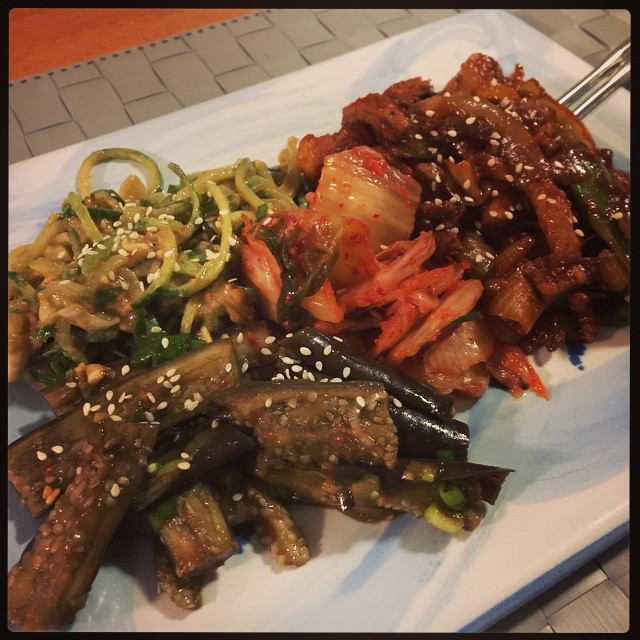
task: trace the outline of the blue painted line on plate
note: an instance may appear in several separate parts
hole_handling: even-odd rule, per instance
[[[484,631],[520,607],[548,589],[571,573],[591,560],[629,534],[629,522],[626,522],[603,536],[581,551],[568,558],[549,571],[519,590],[459,630],[460,633],[475,633]]]

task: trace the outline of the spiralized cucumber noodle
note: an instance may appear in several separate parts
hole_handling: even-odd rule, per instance
[[[171,336],[186,334],[208,343],[230,318],[245,319],[253,313],[249,290],[236,283],[239,266],[239,233],[241,228],[273,212],[294,209],[306,203],[297,200],[303,177],[297,164],[295,139],[291,139],[280,155],[280,168],[272,171],[263,161],[241,158],[231,164],[186,174],[177,164],[168,164],[178,182],[165,188],[161,170],[153,159],[137,149],[115,148],[96,150],[83,161],[77,175],[77,191],[68,193],[59,210],[52,212],[34,242],[14,248],[9,257],[9,317],[10,381],[19,378],[29,364],[30,372],[44,385],[63,379],[64,372],[76,363],[107,362],[116,357],[133,358],[134,341],[153,333]],[[98,164],[112,162],[129,163],[147,174],[147,183],[132,172],[116,190],[93,185],[92,169]]]

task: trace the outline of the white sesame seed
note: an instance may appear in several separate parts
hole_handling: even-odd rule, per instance
[[[191,466],[191,464],[187,461],[182,461],[177,464],[177,467],[182,470],[188,470]]]
[[[474,116],[470,116],[472,117],[468,117],[465,121],[466,124],[469,125],[473,124],[476,120],[476,117]]]
[[[232,371],[233,367],[232,363],[231,362],[227,362],[225,366],[225,372],[227,372],[228,373]]]
[[[575,229],[574,231],[576,235],[580,237],[584,237],[584,232],[580,229]]]
[[[151,392],[147,392],[147,396],[151,403],[155,403],[156,402],[156,398],[155,397]]]
[[[416,138],[414,139],[422,140],[423,138],[422,134],[416,133],[414,137]]]
[[[177,382],[181,377],[181,374],[175,374],[169,378],[169,381],[173,383]]]
[[[453,129],[451,129],[447,131],[447,135],[453,138],[457,137],[457,131]]]
[[[271,399],[270,397],[265,400],[264,406],[268,408],[272,406],[272,397]]]
[[[146,411],[145,414],[146,421],[150,423],[154,421],[155,418],[154,417],[153,413]]]
[[[43,461],[47,459],[47,454],[44,452],[39,450],[36,453],[37,458],[41,461]]]
[[[261,354],[267,356],[272,355],[272,351],[268,348],[267,347],[263,347],[262,349],[261,347]]]
[[[344,367],[343,371],[342,372],[342,376],[343,378],[347,378],[350,375],[351,371],[350,367]]]
[[[356,401],[359,406],[364,407],[366,406],[366,403],[363,397],[359,395],[356,397]]]
[[[110,420],[115,421],[122,421],[122,419],[120,416],[116,415],[111,415],[110,418]]]
[[[241,501],[244,495],[243,493],[234,493],[232,497],[232,500],[236,502]]]
[[[246,361],[242,363],[241,368],[241,373],[246,373],[247,369],[248,371],[249,365]]]
[[[110,493],[113,498],[118,497],[120,494],[120,486],[116,483],[110,488]]]
[[[315,364],[315,366],[318,371],[322,371],[323,365],[324,364],[320,361],[316,361]]]
[[[537,200],[544,200],[546,198],[546,194],[544,193],[542,193],[537,196]]]
[[[69,388],[75,388],[77,385],[77,383],[73,381],[69,382],[67,382],[66,385]]]
[[[121,370],[121,375],[127,375],[130,371],[130,366],[128,365],[124,365]]]
[[[617,211],[612,214],[611,213],[611,218],[617,220],[622,219],[624,216],[623,212]]]
[[[175,394],[176,393],[180,390],[181,386],[182,385],[176,385],[171,387],[170,392],[171,394]]]
[[[239,332],[237,335],[236,340],[237,344],[241,344],[242,343],[244,339],[244,335],[243,332]]]
[[[304,347],[300,347],[299,351],[302,355],[307,356],[311,355],[312,352],[311,351],[308,347],[302,346]]]
[[[397,407],[402,407],[402,402],[398,399],[394,397],[393,399],[392,397],[393,404]]]
[[[479,253],[475,255],[475,262],[478,263],[482,262],[483,258],[481,254],[480,255]]]
[[[157,405],[156,410],[161,410],[165,409],[168,405],[169,404],[165,401],[162,401]]]
[[[167,337],[163,337],[161,341],[161,344],[164,349],[168,348],[169,344],[169,340]]]
[[[513,217],[513,213],[509,211],[505,211],[504,213],[506,218],[509,220],[512,220],[514,216]]]
[[[107,412],[109,415],[113,415],[115,411],[115,404],[111,403],[112,404],[109,404],[107,408]]]

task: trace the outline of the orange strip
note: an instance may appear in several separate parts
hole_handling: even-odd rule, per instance
[[[58,9],[37,9],[15,8],[9,12],[9,80],[14,80],[151,42],[193,29],[255,12],[260,9]]]

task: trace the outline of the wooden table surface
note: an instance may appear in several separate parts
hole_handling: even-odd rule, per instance
[[[9,13],[9,80],[14,80],[73,63],[142,44],[180,33],[196,27],[234,18],[257,10],[255,9],[227,8],[211,9],[128,9],[14,8]]]

